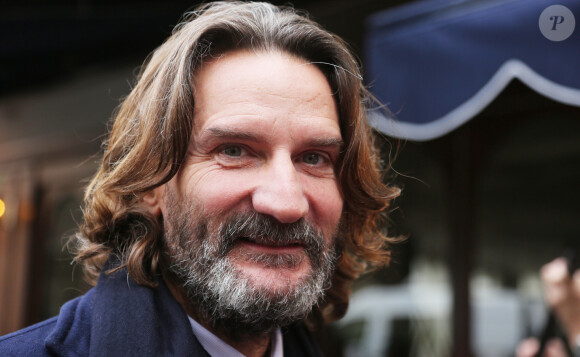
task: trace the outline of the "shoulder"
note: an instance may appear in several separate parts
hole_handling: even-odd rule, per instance
[[[0,337],[0,356],[38,356],[49,355],[49,353],[45,346],[45,341],[47,337],[53,330],[57,321],[57,316],[50,319],[28,327],[24,329],[14,332],[5,336]]]
[[[83,297],[79,297],[68,302],[61,308],[59,315],[34,325],[25,328],[2,337],[0,337],[0,356],[40,356],[65,355],[77,355],[82,354],[87,351],[89,324],[87,303],[83,301]],[[86,295],[90,295],[90,291]]]

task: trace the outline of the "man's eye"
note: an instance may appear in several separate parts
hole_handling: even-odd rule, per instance
[[[243,149],[239,146],[227,146],[229,147],[225,147],[222,152],[226,155],[233,157],[238,157],[242,155],[243,151]]]
[[[319,154],[315,153],[308,153],[303,156],[302,161],[307,164],[311,165],[315,165],[319,163],[321,159],[321,157]]]

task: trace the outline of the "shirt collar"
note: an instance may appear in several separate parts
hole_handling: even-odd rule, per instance
[[[244,355],[212,333],[192,318],[188,316],[194,334],[200,343],[210,356],[215,357],[244,357]],[[272,342],[270,357],[283,357],[283,342],[281,330],[279,327],[275,332]]]

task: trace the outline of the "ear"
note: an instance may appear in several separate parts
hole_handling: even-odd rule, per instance
[[[163,185],[151,190],[146,193],[142,198],[142,203],[144,207],[148,212],[157,217],[161,215],[161,206],[163,201],[164,191],[164,185]]]

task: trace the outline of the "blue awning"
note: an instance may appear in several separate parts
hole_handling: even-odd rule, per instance
[[[423,0],[395,9],[373,15],[368,21],[365,54],[367,75],[366,79],[372,93],[394,113],[396,120],[388,119],[378,111],[373,111],[369,118],[371,125],[388,135],[415,140],[429,140],[447,134],[480,113],[515,77],[539,93],[556,101],[580,107],[580,28],[580,0],[574,0],[481,0],[459,1]]]

